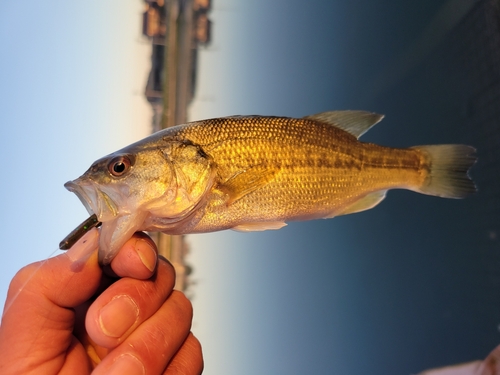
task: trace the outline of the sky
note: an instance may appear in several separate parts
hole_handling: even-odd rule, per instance
[[[188,236],[192,251],[188,259],[194,270],[189,295],[193,297],[194,314],[193,331],[203,344],[206,374],[411,374],[428,368],[485,357],[499,339],[497,274],[490,267],[499,247],[495,241],[498,225],[480,209],[497,205],[486,187],[486,193],[461,201],[421,196],[411,192],[393,191],[379,207],[363,213],[327,220],[291,224],[279,231],[244,234],[230,231]],[[362,139],[397,147],[431,143],[472,143],[479,148],[482,142],[464,122],[464,103],[470,95],[466,72],[454,53],[444,32],[458,23],[475,2],[466,0],[403,2],[387,0],[320,1],[276,0],[214,0],[212,45],[200,51],[196,97],[189,109],[190,120],[238,114],[301,116],[333,109],[362,109],[385,113],[387,117]],[[32,1],[0,3],[0,112],[3,170],[0,200],[2,209],[3,261],[0,267],[0,296],[3,300],[10,280],[21,266],[50,256],[64,236],[88,215],[81,202],[62,185],[83,173],[94,160],[150,134],[151,109],[142,95],[149,67],[150,46],[141,36],[142,1],[121,0],[70,2]],[[481,152],[498,166],[497,154],[485,152]],[[481,183],[480,164],[474,173]],[[440,57],[429,61],[428,54]]]

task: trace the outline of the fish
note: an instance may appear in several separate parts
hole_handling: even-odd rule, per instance
[[[228,229],[247,232],[280,229],[288,222],[334,217],[368,210],[378,205],[390,189],[406,189],[429,195],[448,198],[464,198],[477,190],[468,173],[471,166],[476,162],[475,148],[459,144],[414,146],[409,148],[393,148],[360,141],[359,137],[385,117],[369,111],[325,111],[301,118],[270,116],[234,116],[195,121],[162,130],[94,162],[82,176],[63,185],[70,191],[76,194],[91,215],[96,215],[100,225],[99,258],[100,264],[109,264],[123,243],[136,231],[157,231],[176,235],[218,231]]]

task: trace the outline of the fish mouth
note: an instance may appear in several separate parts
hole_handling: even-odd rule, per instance
[[[87,210],[90,215],[95,214],[100,222],[108,221],[114,218],[118,215],[118,210],[112,199],[105,193],[100,190],[90,181],[86,181],[79,179],[65,183],[64,187],[71,192],[75,193]]]

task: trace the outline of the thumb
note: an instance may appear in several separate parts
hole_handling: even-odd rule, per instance
[[[58,256],[39,262],[31,264],[21,269],[14,277],[9,287],[6,305],[7,311],[4,311],[4,316],[8,311],[9,307],[13,309],[15,305],[24,303],[26,299],[32,304],[44,298],[50,300],[46,302],[62,307],[75,307],[88,299],[94,292],[100,281],[101,271],[95,258],[98,245],[99,230],[93,229],[85,235],[67,252]]]
[[[97,253],[99,232],[95,229],[90,231],[67,252],[56,257],[26,266],[17,273],[10,284],[0,330],[0,362],[4,359],[10,361],[33,357],[33,353],[44,352],[46,356],[56,356],[70,344],[75,316],[73,308],[81,304],[92,296],[98,288],[102,273],[97,262]]]

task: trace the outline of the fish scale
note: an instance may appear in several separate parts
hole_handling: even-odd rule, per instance
[[[382,202],[388,189],[403,188],[426,194],[452,198],[462,198],[476,190],[467,173],[475,161],[473,147],[462,145],[418,146],[407,149],[390,148],[359,141],[361,135],[382,119],[382,115],[361,111],[331,111],[301,118],[254,116],[237,116],[199,121],[163,130],[95,162],[85,174],[64,186],[77,194],[91,214],[95,214],[102,223],[99,258],[102,263],[109,263],[120,247],[135,230],[160,231],[171,234],[199,233],[227,229],[246,231],[278,229],[287,221],[326,218],[358,212],[372,208]]]

